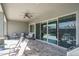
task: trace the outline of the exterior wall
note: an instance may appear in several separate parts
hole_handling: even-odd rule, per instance
[[[11,34],[16,32],[17,33],[24,32],[28,32],[28,23],[24,22],[16,21],[8,21],[8,34]]]
[[[3,12],[1,5],[1,2],[0,5],[0,12]]]
[[[4,27],[3,29],[4,25],[3,23],[4,17],[3,19],[3,14],[4,13],[0,12],[0,36],[1,38],[4,34]]]
[[[4,17],[4,35],[7,35],[7,22],[8,22],[5,16]]]

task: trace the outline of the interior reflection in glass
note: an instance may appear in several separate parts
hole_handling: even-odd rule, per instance
[[[52,21],[48,22],[48,42],[52,43],[57,44],[57,21]]]
[[[59,19],[59,42],[58,43],[59,45],[64,47],[67,48],[71,49],[75,47],[76,45],[76,15],[74,14],[72,15],[67,16],[60,18]]]
[[[41,40],[47,41],[47,23],[42,23],[41,26]]]

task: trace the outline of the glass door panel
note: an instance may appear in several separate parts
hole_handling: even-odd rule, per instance
[[[30,25],[30,32],[34,33],[34,25]]]
[[[48,42],[52,43],[57,44],[57,21],[49,21],[48,24]]]
[[[37,23],[36,26],[36,39],[40,39],[40,23]]]
[[[41,40],[47,41],[47,23],[41,23]]]
[[[59,23],[58,21],[59,25],[59,38],[58,42],[59,46],[63,46],[63,47],[71,49],[76,46],[76,14],[72,14],[74,15],[71,15],[59,18]]]

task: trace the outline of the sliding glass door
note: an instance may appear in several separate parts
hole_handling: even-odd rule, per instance
[[[70,49],[74,48],[76,45],[76,14],[71,14],[73,15],[68,15],[63,17],[59,17],[57,22],[57,19],[46,21],[48,22],[37,23],[36,26],[36,39],[38,39],[48,42],[48,43],[57,44],[60,46]],[[34,32],[34,25],[30,25],[30,32]]]
[[[48,24],[48,42],[51,43],[57,44],[57,21],[56,20],[54,21],[49,21]]]
[[[40,37],[40,33],[41,25],[42,24],[38,23],[36,25],[36,39],[42,39]]]
[[[41,23],[41,40],[46,41],[47,41],[47,23]]]
[[[59,41],[58,42],[59,46],[61,46],[67,48],[73,48],[76,44],[76,14],[72,14],[74,15],[70,15],[59,18],[59,23],[58,21],[59,25]]]

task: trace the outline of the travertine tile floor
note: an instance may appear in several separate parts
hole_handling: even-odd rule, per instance
[[[30,49],[25,48],[27,49],[24,51],[24,55],[27,56],[66,56],[67,52],[67,50],[66,49],[62,49],[62,48],[51,45],[43,42],[41,42],[37,40],[29,40],[27,47]]]

